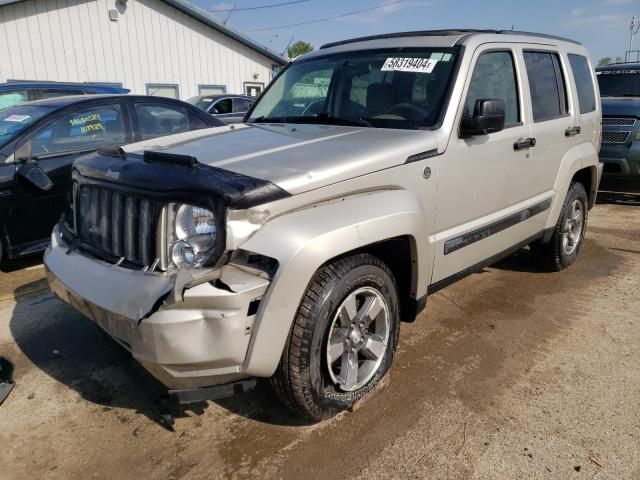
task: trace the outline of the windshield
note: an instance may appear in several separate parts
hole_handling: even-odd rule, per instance
[[[636,96],[640,97],[640,70],[614,70],[610,71],[601,71],[597,72],[599,87],[601,96],[605,97],[618,96]]]
[[[0,110],[0,144],[3,144],[15,137],[19,133],[40,118],[53,110],[53,107],[35,106],[21,105]]]
[[[192,97],[186,100],[186,102],[191,104],[203,110],[205,110],[210,106],[214,99],[213,97],[197,96],[196,97]]]
[[[436,124],[440,116],[446,92],[449,86],[458,50],[453,48],[426,49],[404,48],[384,50],[353,51],[294,62],[279,76],[259,100],[247,122],[326,123],[384,128],[411,129],[427,128]]]

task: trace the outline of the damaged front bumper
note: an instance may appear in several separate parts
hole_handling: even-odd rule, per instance
[[[56,227],[52,235],[52,242],[45,254],[44,260],[50,289],[56,296],[92,320],[127,349],[140,364],[169,389],[190,389],[231,382],[247,377],[242,368],[251,338],[253,323],[258,306],[270,283],[267,278],[239,265],[227,264],[214,273],[219,282],[207,281],[185,283],[178,274],[135,271],[90,258],[70,250]]]

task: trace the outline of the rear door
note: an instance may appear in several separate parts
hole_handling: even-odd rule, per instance
[[[32,143],[32,156],[53,182],[53,187],[48,191],[42,191],[26,180],[17,176],[14,185],[13,198],[14,206],[9,215],[7,226],[13,246],[34,243],[34,248],[39,249],[37,243],[47,241],[53,227],[67,207],[71,190],[71,169],[73,161],[80,156],[93,151],[100,147],[122,145],[132,140],[130,124],[126,115],[124,106],[120,101],[115,100],[106,102],[83,104],[75,108],[67,109],[27,137],[21,140],[20,145],[29,139]]]
[[[526,72],[530,101],[530,108],[532,119],[532,135],[535,140],[535,146],[531,150],[531,162],[529,168],[513,172],[512,181],[514,200],[552,196],[555,183],[563,158],[570,148],[576,145],[576,136],[571,133],[577,126],[573,102],[573,93],[570,87],[567,60],[555,48],[541,49],[539,45],[532,49],[525,46],[522,51]],[[546,218],[538,218],[541,229]]]

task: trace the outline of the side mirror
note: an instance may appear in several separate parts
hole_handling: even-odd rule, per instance
[[[477,99],[475,105],[472,117],[464,117],[461,124],[460,133],[461,138],[479,135],[485,135],[503,130],[505,125],[505,102],[501,99]]]
[[[24,144],[20,145],[16,150],[14,154],[14,160],[16,164],[21,164],[17,170],[17,176],[25,180],[34,185],[41,190],[46,191],[50,190],[53,185],[52,181],[45,172],[37,164],[32,154],[32,144],[31,140],[27,140]]]
[[[17,171],[17,176],[29,182],[41,190],[46,191],[51,190],[53,183],[44,170],[33,161],[27,161],[20,166]]]

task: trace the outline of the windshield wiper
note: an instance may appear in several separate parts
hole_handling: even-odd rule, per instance
[[[250,119],[249,118],[250,122],[248,123],[285,123],[286,121],[286,117],[273,117],[263,116],[265,115]]]
[[[317,119],[322,123],[331,124],[351,126],[357,126],[372,127],[372,124],[368,121],[362,118],[348,117],[349,118],[342,117],[338,117],[332,114],[327,112],[323,112],[313,117],[300,117],[306,120],[313,120]]]

